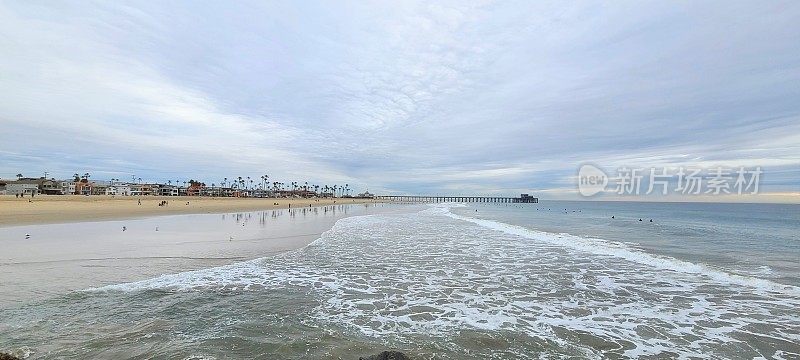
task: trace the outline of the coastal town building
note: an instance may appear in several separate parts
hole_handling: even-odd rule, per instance
[[[163,196],[178,196],[179,192],[179,190],[177,186],[169,185],[161,185],[158,190],[158,195]]]
[[[75,182],[71,181],[62,181],[60,182],[61,188],[61,194],[64,195],[71,194],[75,194],[76,190],[76,186]]]
[[[93,185],[94,184],[87,181],[87,182],[80,181],[75,183],[75,193],[73,194],[80,195],[87,195],[87,196],[92,194]]]
[[[156,184],[129,184],[130,190],[130,196],[149,196],[156,195],[160,193],[159,191],[160,185]]]
[[[108,186],[105,191],[105,195],[123,196],[127,196],[131,195],[131,188],[129,185],[125,184],[115,184]]]
[[[40,194],[38,184],[32,183],[16,182],[18,183],[8,183],[6,186],[6,193],[9,195],[22,195],[27,196]]]

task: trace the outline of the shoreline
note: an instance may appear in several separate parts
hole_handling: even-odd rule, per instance
[[[18,303],[65,294],[77,290],[148,279],[164,275],[210,268],[287,252],[306,247],[343,218],[396,211],[390,204],[378,203],[336,202],[336,204],[320,201],[317,206],[294,207],[288,210],[288,203],[283,203],[279,208],[236,211],[227,206],[215,208],[220,213],[209,213],[193,211],[146,214],[136,218],[75,220],[56,223],[41,223],[0,227],[0,237],[4,251],[0,258],[0,282],[11,290],[0,294],[0,310]],[[126,199],[135,206],[139,207],[137,199]],[[17,274],[31,274],[21,279]]]
[[[287,198],[243,198],[180,196],[144,196],[140,197],[126,196],[109,196],[99,195],[91,196],[69,195],[40,195],[33,198],[16,198],[10,195],[0,195],[0,228],[17,226],[95,221],[134,219],[167,215],[196,214],[211,214],[244,211],[250,211],[303,208],[334,205],[369,204],[384,203],[385,201],[370,199],[336,198],[324,198],[320,199],[308,198],[291,199]],[[164,206],[158,206],[163,201],[169,202]]]

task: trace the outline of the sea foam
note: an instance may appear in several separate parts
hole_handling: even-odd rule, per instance
[[[718,282],[748,286],[763,291],[781,293],[793,296],[800,296],[800,287],[778,283],[765,279],[754,277],[733,274],[704,265],[681,260],[669,257],[652,254],[633,248],[623,243],[601,239],[577,236],[565,233],[552,233],[534,230],[498,221],[459,215],[450,211],[450,206],[435,206],[429,211],[456,219],[473,223],[483,227],[510,234],[571,249],[598,255],[612,256],[659,269],[703,276]]]

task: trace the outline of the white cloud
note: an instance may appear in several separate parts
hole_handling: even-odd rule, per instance
[[[487,193],[514,193],[527,189],[547,193],[568,193],[565,184],[581,163],[592,162],[607,168],[622,166],[763,166],[782,176],[774,191],[788,191],[800,185],[792,177],[800,166],[799,83],[800,29],[793,22],[800,13],[798,4],[637,3],[625,7],[604,3],[455,2],[430,4],[425,2],[326,4],[239,3],[222,6],[179,3],[122,3],[38,6],[30,3],[0,4],[0,126],[0,173],[60,171],[134,172],[155,178],[236,176],[268,173],[279,178],[351,183],[358,187],[403,192],[481,191]]]

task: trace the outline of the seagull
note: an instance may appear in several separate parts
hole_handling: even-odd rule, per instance
[[[28,233],[26,233],[25,236],[26,239],[29,239],[31,235]]]

